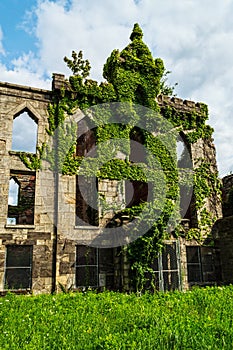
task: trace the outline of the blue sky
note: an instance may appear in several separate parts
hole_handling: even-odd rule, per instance
[[[23,29],[23,25],[27,17],[26,12],[31,8],[33,3],[36,4],[36,1],[26,0],[1,0],[0,5],[0,22],[3,34],[3,38],[2,43],[4,47],[6,57],[2,56],[2,62],[10,64],[11,60],[18,56],[22,55],[24,51],[32,50],[36,49],[34,36],[29,34]]]
[[[209,104],[210,118],[209,122],[215,129],[214,137],[216,146],[219,169],[222,176],[233,170],[233,65],[233,0],[176,0],[119,0],[114,2],[109,0],[1,0],[0,5],[0,80],[14,83],[50,89],[52,72],[57,72],[70,75],[63,61],[65,55],[70,56],[72,50],[78,51],[83,50],[85,58],[89,59],[92,67],[91,74],[92,79],[102,80],[102,67],[112,50],[116,48],[122,49],[128,44],[130,33],[135,22],[140,24],[144,33],[144,40],[152,51],[154,57],[160,57],[164,60],[166,68],[172,72],[169,78],[171,84],[178,82],[176,92],[179,97]]]

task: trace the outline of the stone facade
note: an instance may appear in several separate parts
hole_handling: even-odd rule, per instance
[[[0,291],[6,291],[8,279],[11,289],[23,289],[39,293],[46,293],[59,290],[59,285],[66,289],[89,286],[121,290],[129,290],[129,265],[126,254],[120,253],[118,248],[111,248],[99,249],[86,247],[85,244],[98,234],[101,226],[115,225],[122,224],[122,220],[127,223],[128,218],[115,216],[119,208],[124,209],[125,193],[125,181],[107,180],[98,181],[98,191],[100,196],[104,197],[108,207],[99,204],[99,210],[89,210],[86,204],[82,200],[82,194],[78,188],[76,176],[61,176],[57,179],[49,173],[29,170],[20,159],[17,152],[12,150],[12,133],[14,119],[25,112],[36,122],[38,128],[37,135],[37,144],[40,148],[47,137],[46,130],[48,126],[47,117],[47,108],[52,98],[52,92],[45,90],[5,83],[0,83],[0,238]],[[163,289],[187,288],[194,282],[206,284],[216,283],[220,277],[216,278],[218,265],[212,261],[218,250],[210,250],[202,253],[196,248],[200,247],[195,241],[187,241],[183,238],[166,242],[166,248],[163,255],[155,259],[155,273],[161,277],[162,284],[156,287]],[[214,172],[216,169],[215,149],[212,142],[206,143],[202,139],[190,147],[194,165],[199,158],[209,159]],[[21,203],[23,194],[25,198],[30,198],[33,203],[29,208],[17,210],[17,206],[8,204],[9,190],[9,182],[12,177],[18,184]],[[159,96],[158,101],[160,107],[167,104],[173,106],[180,112],[195,109],[198,115],[201,106],[190,101]],[[206,205],[214,214],[217,218],[221,218],[221,205],[219,197],[215,196],[206,200]],[[24,276],[28,273],[28,281],[23,288],[14,288],[14,273],[18,270]],[[64,75],[54,74],[52,90],[59,90],[64,84]],[[53,209],[56,204],[58,207],[59,217],[54,218]],[[84,154],[86,150],[81,145],[77,150],[78,154]],[[14,247],[25,246],[25,254],[16,248],[14,257]],[[88,221],[96,221],[96,227],[88,228]],[[54,189],[57,181],[59,181],[59,189],[57,198]],[[88,135],[88,143],[92,144],[92,135]],[[187,249],[190,245],[193,249],[187,256]],[[196,271],[191,282],[192,268]],[[190,227],[190,217],[185,221]],[[28,256],[28,260],[24,261],[23,256]],[[201,270],[203,276],[199,276]]]
[[[215,240],[215,245],[218,249],[220,253],[221,269],[222,272],[221,281],[226,284],[233,283],[233,176],[232,174],[223,178],[223,192],[222,196],[223,206],[223,218],[217,220],[213,228],[213,236]]]

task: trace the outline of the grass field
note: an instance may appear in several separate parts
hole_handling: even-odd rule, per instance
[[[32,296],[17,296],[10,294],[0,299],[0,349],[22,349],[50,350],[77,349],[83,350],[88,349],[133,349],[137,350],[144,349],[196,349],[233,349],[233,286],[191,290],[185,293],[180,292],[148,294],[140,296],[133,294],[128,295],[119,293],[107,292],[97,294],[93,292]]]

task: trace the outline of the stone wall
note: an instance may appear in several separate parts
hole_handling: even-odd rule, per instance
[[[214,144],[213,139],[207,140],[200,139],[196,142],[190,145],[190,154],[192,162],[193,170],[200,166],[202,161],[206,164],[210,164],[210,170],[211,174],[217,174],[218,172],[216,158],[216,150]],[[169,106],[176,109],[176,111],[180,114],[181,118],[187,118],[186,113],[191,113],[195,112],[196,118],[195,122],[198,127],[198,123],[203,123],[203,113],[201,109],[201,105],[202,104],[187,100],[183,100],[175,97],[171,98],[167,96],[163,96],[159,95],[158,98],[158,103],[163,111],[163,106]],[[222,212],[221,195],[218,193],[212,193],[205,201],[205,207],[212,215],[216,219],[222,218]],[[191,227],[198,227],[198,221],[200,221],[200,212],[195,212],[194,208],[195,206],[195,199],[194,196],[191,205],[191,218],[190,216]],[[210,187],[212,186],[210,181]],[[186,132],[185,130],[184,136]]]
[[[224,217],[231,216],[233,215],[233,174],[227,176],[222,179],[222,192],[223,210],[223,215]]]
[[[26,111],[31,116],[37,121],[38,129],[37,143],[40,147],[46,138],[45,129],[47,126],[47,106],[51,99],[51,92],[49,91],[5,83],[0,83],[0,151],[1,155],[0,162],[0,289],[4,290],[4,271],[6,252],[6,246],[11,245],[29,245],[33,246],[32,277],[32,288],[35,293],[46,292],[50,292],[52,283],[52,263],[53,241],[53,224],[44,209],[43,202],[43,195],[40,188],[40,172],[29,171],[18,157],[17,152],[12,152],[12,131],[14,118]],[[11,175],[16,177],[21,185],[22,194],[26,194],[24,189],[28,186],[26,196],[29,195],[30,179],[34,181],[36,176],[35,192],[34,221],[25,219],[20,220],[16,225],[7,225],[8,209],[8,201],[9,183]]]
[[[221,219],[216,222],[213,228],[213,235],[215,242],[215,247],[219,250],[220,254],[221,276],[220,281],[225,284],[233,283],[233,216],[228,216],[230,217],[225,217]]]
[[[222,274],[221,279],[222,283],[233,283],[233,196],[233,174],[227,176],[222,179],[223,185],[222,195],[223,209],[223,218],[218,220],[215,224],[213,228],[213,236],[215,240],[215,246],[219,249],[220,253],[221,271]]]
[[[76,218],[80,211],[84,213],[89,209],[86,205],[77,205],[77,176],[65,176],[59,175],[57,179],[47,168],[42,171],[30,171],[19,158],[17,152],[12,152],[12,134],[13,120],[25,111],[37,122],[38,128],[37,145],[41,146],[47,139],[46,129],[48,125],[48,119],[47,108],[52,96],[51,91],[44,90],[4,83],[0,83],[0,237],[0,291],[4,291],[7,246],[23,245],[32,247],[32,275],[31,288],[34,293],[51,292],[63,287],[67,289],[77,287],[76,272],[79,262],[77,252],[77,247],[92,242],[101,232],[101,227],[119,226],[128,222],[129,218],[118,214],[126,205],[125,181],[105,180],[98,180],[98,186],[99,198],[96,198],[98,206],[98,226],[79,225]],[[122,290],[130,290],[129,271],[130,267],[124,249],[121,253],[117,247],[106,251],[95,251],[99,258],[98,276],[99,286]],[[23,188],[25,182],[35,181],[34,221],[26,219],[17,222],[13,225],[7,223],[9,183],[11,177],[16,177]],[[193,163],[198,158],[203,157],[211,162],[214,172],[216,169],[215,150],[212,142],[205,143],[201,140],[191,147]],[[158,101],[160,105],[169,104],[176,107],[180,112],[194,109],[198,112],[200,105],[190,101],[185,101],[175,98],[160,97]],[[181,271],[185,288],[188,288],[187,271],[186,248],[189,243],[184,239],[181,243]],[[218,198],[214,197],[208,200],[206,205],[218,218],[221,214],[220,202]],[[52,86],[53,90],[60,90],[65,83],[63,75],[54,75]],[[91,147],[93,143],[93,134],[87,134],[84,141]],[[87,151],[80,146],[77,150],[78,154],[83,154]],[[56,207],[59,215],[55,218],[54,211]],[[58,185],[56,197],[55,192],[56,183]],[[144,192],[143,196],[147,195],[148,187]],[[198,245],[194,241],[192,245]]]

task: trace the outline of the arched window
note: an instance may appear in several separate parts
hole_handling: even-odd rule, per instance
[[[15,178],[13,177],[12,177],[9,182],[9,192],[8,201],[8,205],[14,206],[18,206],[19,198],[19,192],[20,188],[19,184]]]
[[[37,139],[37,127],[38,129],[37,123],[33,117],[26,111],[25,111],[20,114],[15,116],[13,121],[12,142],[12,150],[15,151],[27,152],[32,153],[36,153]]]
[[[10,225],[16,225],[20,224],[25,225],[32,225],[34,222],[34,214],[35,192],[35,184],[36,178],[35,173],[29,172],[11,172],[11,177],[9,181],[8,207],[7,224]]]
[[[192,162],[190,146],[186,139],[186,135],[181,132],[176,144],[177,150],[177,165],[179,173],[183,178],[189,180],[189,181],[181,181],[179,185],[180,189],[180,213],[183,220],[183,224],[188,227],[197,227],[197,214],[193,192],[192,179],[192,168],[193,170]],[[188,174],[190,174],[190,180],[188,178]]]

